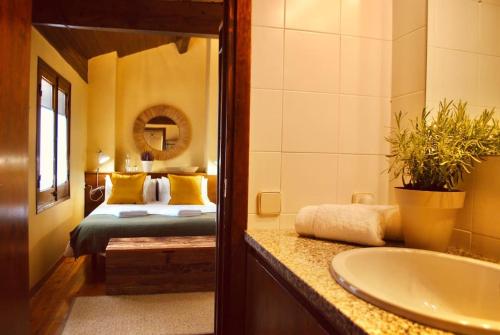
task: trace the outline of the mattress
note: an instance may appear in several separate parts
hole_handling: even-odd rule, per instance
[[[104,203],[99,206],[70,233],[71,256],[77,257],[86,254],[104,253],[110,238],[119,237],[146,237],[215,235],[216,229],[216,204],[204,205],[191,205],[173,206],[157,202],[141,205],[109,205]],[[146,210],[150,215],[130,218],[118,218],[118,212],[130,210]],[[176,216],[180,210],[199,210],[203,213],[199,216],[185,217]]]

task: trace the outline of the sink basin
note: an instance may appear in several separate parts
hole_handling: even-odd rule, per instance
[[[342,252],[333,258],[330,269],[334,278],[341,286],[355,295],[383,309],[420,323],[445,330],[467,334],[500,334],[500,265],[468,258],[436,252],[412,249],[383,247],[381,248],[362,248]]]

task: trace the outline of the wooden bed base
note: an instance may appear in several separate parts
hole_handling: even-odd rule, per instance
[[[215,291],[215,236],[186,236],[184,237],[150,237],[128,238],[112,238],[108,244],[106,251],[105,273],[106,277],[106,293],[111,295],[126,294],[143,294],[200,291]]]

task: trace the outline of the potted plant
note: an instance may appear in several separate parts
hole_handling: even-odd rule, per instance
[[[471,172],[475,164],[480,162],[486,156],[500,153],[500,129],[498,121],[494,117],[494,110],[484,110],[477,118],[472,118],[466,113],[467,104],[463,102],[456,103],[444,101],[440,102],[436,116],[431,118],[430,112],[424,109],[421,115],[411,122],[408,128],[402,126],[402,112],[396,114],[396,126],[386,140],[391,144],[391,153],[387,156],[391,161],[388,171],[396,178],[401,177],[403,186],[395,189],[396,199],[400,207],[405,244],[410,247],[441,251],[446,251],[459,209],[463,207],[466,193],[455,188],[465,174]]]
[[[141,159],[143,168],[143,172],[152,172],[154,157],[153,153],[149,151],[145,151],[141,153]]]

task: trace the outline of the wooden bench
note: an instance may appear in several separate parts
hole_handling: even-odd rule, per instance
[[[162,237],[114,238],[110,239],[106,251],[106,293],[111,295],[122,294],[142,294],[197,291],[213,291],[215,287],[215,236],[186,236],[184,237]]]

